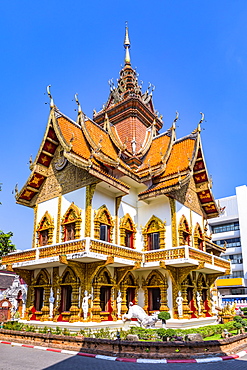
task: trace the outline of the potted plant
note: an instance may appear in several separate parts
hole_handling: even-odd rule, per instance
[[[162,327],[164,327],[166,323],[166,320],[170,319],[171,317],[169,312],[165,311],[161,311],[158,315],[158,318],[162,320]]]

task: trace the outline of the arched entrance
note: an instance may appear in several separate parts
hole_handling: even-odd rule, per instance
[[[156,270],[153,270],[148,276],[143,287],[144,288],[145,302],[144,310],[150,314],[156,311],[169,311],[169,308],[167,306],[167,290],[168,286],[166,277]]]
[[[93,321],[105,321],[109,320],[111,321],[115,319],[113,312],[113,307],[114,287],[115,285],[110,273],[106,267],[103,267],[99,272],[94,279],[93,286],[93,293],[94,297],[92,310],[92,317]]]
[[[49,310],[49,306],[50,282],[50,278],[48,273],[46,269],[42,269],[37,276],[37,278],[33,280],[32,286],[31,286],[33,306],[29,309],[30,316],[30,320],[44,320],[48,318]]]

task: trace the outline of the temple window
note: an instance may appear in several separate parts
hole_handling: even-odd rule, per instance
[[[163,249],[165,246],[165,223],[163,223],[160,219],[155,216],[152,216],[146,225],[143,230],[144,242],[144,249],[147,250],[152,250]]]
[[[100,224],[100,240],[109,242],[110,240],[110,232],[109,234],[110,229],[109,225],[104,224]]]
[[[75,238],[75,223],[70,223],[65,225],[65,236],[64,241],[74,240]]]
[[[179,234],[179,245],[190,245],[190,238],[191,232],[187,221],[184,215],[183,215],[180,221],[178,230]]]
[[[44,246],[48,244],[48,230],[41,230],[39,234],[39,244],[40,246]]]
[[[201,228],[199,224],[197,222],[194,232],[194,247],[201,250],[204,250],[204,240]]]
[[[39,223],[37,229],[36,229],[38,240],[38,246],[43,246],[47,245],[52,244],[53,240],[53,236],[54,224],[53,220],[49,213],[46,210],[46,212]]]
[[[96,213],[94,220],[94,235],[95,239],[97,239],[108,242],[112,242],[113,236],[112,238],[113,232],[113,228],[114,224],[111,215],[109,211],[105,205],[104,205],[100,207]]]
[[[133,221],[129,214],[127,214],[121,219],[119,228],[120,230],[120,245],[130,248],[134,249],[134,243],[136,231],[136,229]]]
[[[155,233],[150,233],[147,235],[148,239],[148,250],[155,250],[160,248],[159,237],[159,232],[153,232]]]
[[[79,208],[73,203],[72,203],[66,212],[63,218],[62,219],[61,226],[62,224],[63,241],[68,241],[81,238],[80,237],[81,221],[82,221],[81,216],[81,212]]]

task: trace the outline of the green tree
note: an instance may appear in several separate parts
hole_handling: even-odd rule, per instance
[[[16,250],[16,248],[14,244],[12,243],[11,238],[13,235],[13,233],[12,232],[4,233],[4,232],[0,230],[0,257],[6,255],[11,252]]]

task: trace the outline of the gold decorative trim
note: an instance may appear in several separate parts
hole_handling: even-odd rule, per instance
[[[32,248],[35,248],[36,247],[35,243],[36,245],[36,229],[37,217],[38,205],[35,205],[34,208],[34,222],[33,231],[32,244]]]
[[[144,309],[147,313],[149,311],[148,292],[148,288],[159,288],[160,290],[160,306],[159,310],[162,311],[169,311],[169,309],[167,305],[167,287],[168,289],[167,278],[161,272],[156,270],[152,270],[144,281],[142,286],[144,290],[144,296],[145,300],[144,305]]]
[[[126,231],[129,231],[133,233],[133,249],[134,247],[134,243],[136,235],[136,228],[134,223],[130,215],[127,213],[126,215],[121,218],[120,223],[119,230],[120,228],[120,244],[121,246],[125,246],[125,241]]]
[[[36,231],[38,235],[37,246],[40,246],[40,239],[39,241],[40,236],[40,232],[45,231],[43,230],[48,230],[48,240],[47,244],[50,245],[53,243],[53,235],[54,225],[54,221],[48,211],[46,211],[44,215],[38,225]]]
[[[193,241],[193,247],[198,249],[205,250],[204,245],[204,239],[201,227],[200,227],[199,223],[197,223],[194,230]],[[202,249],[200,247],[200,240],[203,246]]]
[[[191,230],[189,226],[188,222],[185,216],[183,214],[180,220],[178,228],[179,240],[179,245],[186,245],[184,244],[190,245]],[[186,242],[185,237],[189,238],[188,239]]]
[[[94,221],[94,237],[95,239],[99,239],[100,237],[100,224],[104,224],[109,226],[110,232],[110,238],[109,242],[112,243],[113,241],[113,233],[114,223],[110,213],[106,206],[107,205],[102,205],[98,210],[95,216]]]
[[[66,225],[74,223],[75,225],[75,233],[74,237],[75,239],[79,239],[80,238],[81,222],[82,222],[81,215],[81,211],[78,206],[77,206],[72,202],[62,219],[62,220],[61,224],[63,229],[62,230],[63,237],[62,238],[64,242],[65,240],[65,231]]]
[[[115,243],[118,244],[118,222],[119,218],[118,215],[118,211],[121,203],[122,197],[123,196],[120,196],[115,198]]]
[[[148,234],[154,233],[155,232],[159,232],[159,249],[161,249],[165,248],[165,222],[163,222],[157,217],[153,215],[149,220],[145,227],[143,229],[142,233],[144,237],[144,250],[148,250]]]
[[[173,247],[177,247],[178,246],[177,229],[176,211],[176,202],[174,198],[169,198],[170,208],[171,213],[171,217],[172,235],[172,245]]]
[[[92,209],[92,201],[96,186],[96,184],[86,185],[86,201],[85,220],[85,237],[90,237],[91,235],[91,221],[92,217],[91,213]]]
[[[57,218],[57,222],[56,239],[56,243],[59,243],[60,241],[60,227],[61,213],[61,209],[62,197],[63,196],[59,195],[58,200],[58,207]]]

